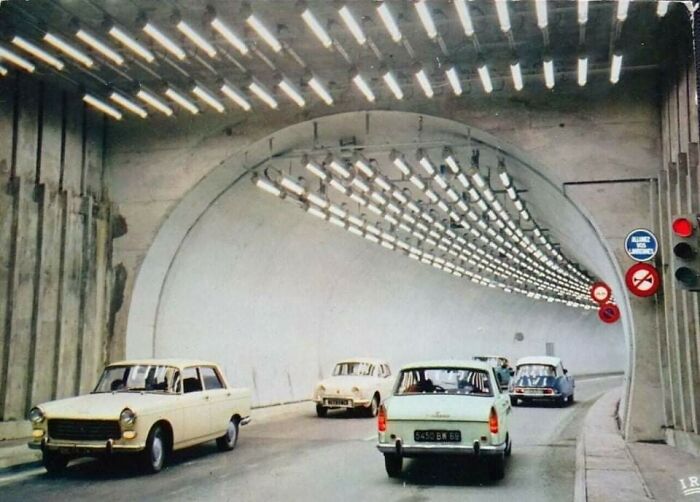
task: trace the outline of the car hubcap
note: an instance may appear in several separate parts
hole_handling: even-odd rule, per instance
[[[153,441],[152,450],[152,462],[154,466],[160,466],[162,461],[163,451],[163,446],[161,438],[158,436],[156,436]]]
[[[377,400],[375,397],[372,402],[372,408],[371,406],[373,416],[376,416],[377,412],[378,405],[377,404]]]
[[[230,446],[234,443],[236,435],[236,428],[234,423],[230,422],[228,426],[227,432],[228,442]]]

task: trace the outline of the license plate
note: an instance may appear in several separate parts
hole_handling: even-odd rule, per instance
[[[414,440],[417,442],[461,442],[461,431],[422,430],[416,430],[414,433]]]
[[[345,399],[326,399],[325,401],[327,406],[350,406],[350,401]]]
[[[525,389],[525,393],[528,394],[541,394],[543,390],[539,389]]]

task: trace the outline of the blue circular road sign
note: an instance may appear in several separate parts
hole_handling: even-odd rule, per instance
[[[626,236],[625,243],[625,249],[627,253],[633,260],[641,262],[648,261],[654,258],[658,251],[658,242],[654,234],[650,231],[646,229],[635,229]]]

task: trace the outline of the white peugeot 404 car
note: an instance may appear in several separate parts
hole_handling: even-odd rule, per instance
[[[382,401],[390,394],[393,384],[390,368],[387,362],[379,359],[361,358],[342,360],[335,365],[332,376],[321,381],[317,384],[313,397],[316,404],[316,409],[318,417],[325,417],[329,409],[361,409],[371,416],[376,416],[377,412]]]
[[[40,404],[29,412],[29,417],[33,427],[33,439],[28,446],[43,450],[43,465],[49,473],[57,473],[63,470],[72,458],[117,453],[136,453],[146,471],[157,472],[161,470],[170,451],[215,439],[220,450],[232,450],[237,443],[239,426],[249,423],[251,394],[248,389],[230,387],[218,365],[209,362],[176,360],[140,360],[114,363],[106,367],[94,391],[89,394]]]
[[[495,480],[504,477],[505,457],[511,453],[510,421],[511,405],[508,395],[500,390],[494,370],[489,364],[477,361],[438,361],[412,364],[402,367],[393,393],[380,409],[378,419],[378,450],[384,454],[386,471],[389,477],[398,477],[402,471],[403,459],[426,455],[476,455],[488,462],[489,475]]]

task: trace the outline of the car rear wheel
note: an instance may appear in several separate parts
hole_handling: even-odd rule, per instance
[[[379,398],[380,397],[375,394],[370,405],[367,410],[368,415],[371,417],[376,417],[378,413],[379,405]]]
[[[572,393],[569,397],[569,399],[568,404],[570,405],[574,404],[574,394],[572,391]]]
[[[403,458],[395,454],[385,453],[384,455],[385,467],[388,477],[392,478],[396,478],[400,476],[402,471],[403,462]]]
[[[319,404],[316,405],[316,410],[317,416],[321,418],[326,417],[327,413],[327,408]]]
[[[488,471],[489,478],[492,480],[500,480],[504,478],[505,474],[505,456],[502,454],[493,457],[489,459],[487,467]]]
[[[511,456],[512,450],[512,442],[510,438],[511,437],[508,437],[506,449],[504,451],[505,456],[507,457]]]
[[[62,473],[65,469],[69,461],[68,457],[58,452],[45,449],[42,455],[42,463],[48,474],[55,475]]]
[[[236,445],[238,438],[239,428],[239,424],[238,419],[232,418],[229,423],[225,434],[216,440],[217,446],[220,451],[230,451],[234,449]]]
[[[510,397],[510,401],[512,406],[517,406],[518,404],[518,398],[516,397]]]
[[[164,466],[166,453],[166,443],[164,439],[164,433],[162,427],[156,424],[150,431],[147,440],[145,449],[142,454],[142,460],[143,468],[145,472],[154,474],[160,472]]]

